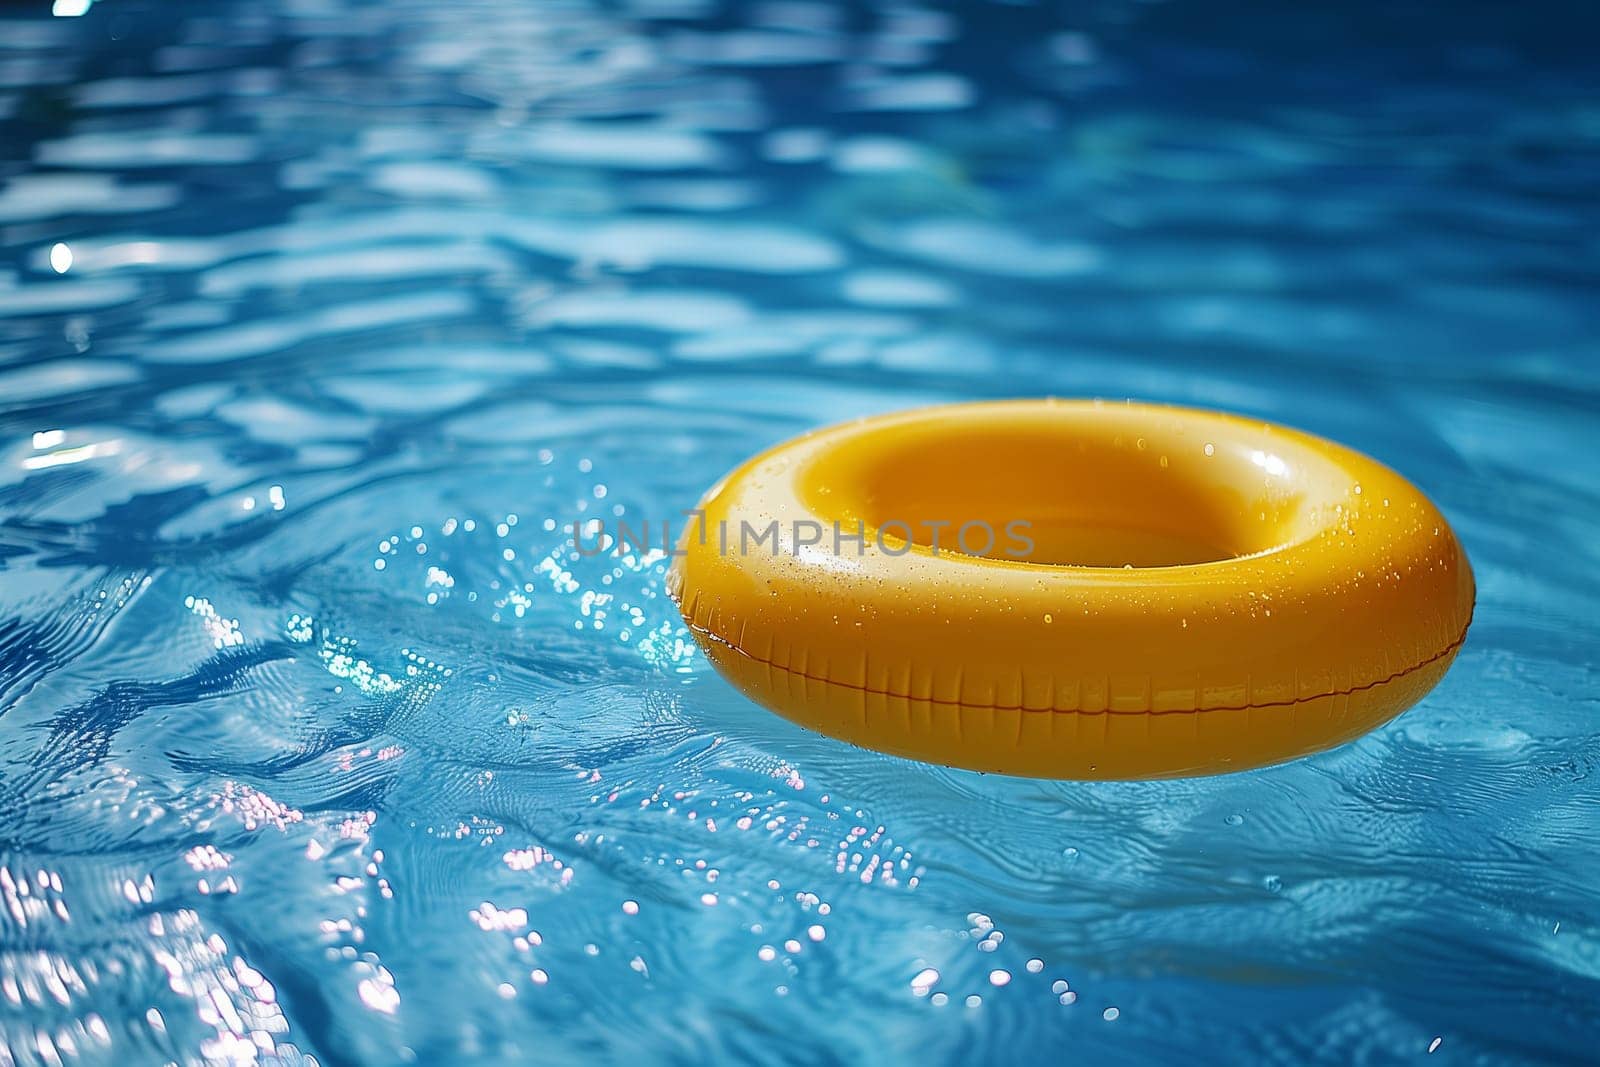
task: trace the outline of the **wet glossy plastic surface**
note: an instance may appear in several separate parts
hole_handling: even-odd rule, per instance
[[[686,530],[671,586],[708,656],[747,694],[799,723],[875,748],[977,770],[1060,778],[1151,778],[1247,769],[1329,747],[1386,721],[1421,697],[1443,674],[1465,637],[1475,594],[1471,570],[1448,523],[1422,494],[1393,471],[1336,444],[1256,420],[1182,409],[1087,402],[1025,401],[924,409],[822,430],[756,457],[724,479],[702,503],[704,526]],[[1194,515],[1204,542],[1228,544],[1236,556],[1217,560],[1182,537],[1184,514]],[[961,542],[994,547],[982,558],[958,550]],[[759,544],[750,535],[776,522],[775,535]],[[1128,539],[1144,523],[1157,536]]]

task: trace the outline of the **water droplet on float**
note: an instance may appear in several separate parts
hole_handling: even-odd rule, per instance
[[[1205,443],[1203,450],[1205,456],[1210,457],[1214,456],[1215,452],[1215,446],[1211,443]]]
[[[1105,1009],[1102,1014],[1103,1019],[1108,1022],[1117,1020],[1120,1015],[1120,1010],[1113,1006]]]

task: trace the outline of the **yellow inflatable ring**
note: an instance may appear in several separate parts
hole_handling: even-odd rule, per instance
[[[1406,479],[1364,455],[1300,431],[1221,413],[1134,404],[1033,400],[938,407],[866,419],[813,432],[754,457],[709,490],[679,545],[667,585],[702,649],[721,674],[752,699],[802,725],[861,746],[953,766],[1025,776],[1089,779],[1159,778],[1239,770],[1294,758],[1356,738],[1414,704],[1441,679],[1465,638],[1475,587],[1466,555],[1440,512]]]

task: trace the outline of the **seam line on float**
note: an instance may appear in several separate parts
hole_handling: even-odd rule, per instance
[[[978,704],[929,696],[923,697],[839,681],[799,671],[752,654],[712,631],[692,623],[686,623],[692,631],[709,637],[743,658],[795,677],[868,694],[921,703],[980,711],[1017,711],[1066,715],[1140,714],[1155,715],[1193,715],[1211,712],[1246,711],[1261,708],[1287,707],[1332,697],[1347,696],[1384,686],[1425,668],[1452,654],[1464,644],[1475,610],[1474,604],[1459,636],[1438,652],[1418,662],[1377,680],[1348,688],[1285,700],[1233,705],[1217,705],[1187,709],[1117,711],[1109,708],[1096,710],[1044,708],[1015,704]]]

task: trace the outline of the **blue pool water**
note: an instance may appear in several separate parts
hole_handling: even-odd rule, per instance
[[[1600,716],[1595,697],[1600,577],[1600,82],[1593,17],[1578,5],[1105,3],[1056,6],[770,3],[259,0],[186,4],[101,0],[81,18],[51,18],[47,1],[0,13],[0,1063],[903,1062],[1522,1062],[1590,1059],[1600,1038]],[[1400,468],[1443,507],[1466,544],[1480,583],[1476,622],[1454,669],[1426,702],[1357,744],[1278,768],[1203,780],[1108,785],[1007,780],[890,759],[809,734],[750,705],[707,669],[664,594],[660,558],[573,559],[561,528],[579,518],[670,516],[752,451],[822,422],[931,401],[1035,394],[1126,396],[1235,409],[1332,435]]]

